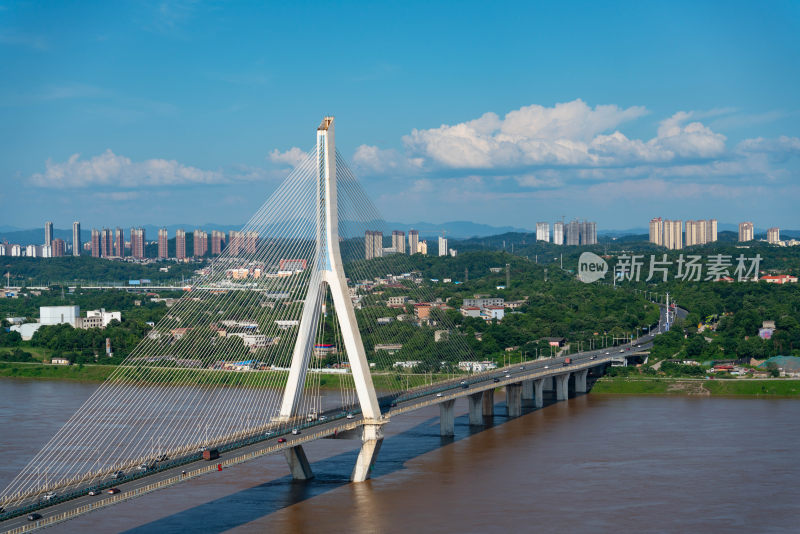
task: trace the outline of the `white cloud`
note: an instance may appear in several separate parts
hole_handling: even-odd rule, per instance
[[[784,136],[772,139],[766,139],[762,137],[747,139],[737,145],[737,151],[745,153],[754,153],[758,152],[785,155],[800,154],[800,138]]]
[[[59,163],[47,160],[45,172],[32,175],[31,180],[33,184],[44,187],[69,188],[76,188],[101,185],[106,186],[135,188],[145,186],[156,186],[190,184],[208,184],[226,181],[221,173],[216,171],[207,171],[181,164],[174,160],[156,159],[134,162],[129,158],[115,154],[109,149],[102,154],[88,159],[81,159],[79,154],[72,155],[67,161]]]
[[[284,164],[295,167],[305,160],[307,156],[306,152],[297,147],[293,147],[281,153],[277,148],[270,152],[269,159],[274,163]]]
[[[419,170],[422,164],[422,158],[407,158],[394,149],[381,149],[375,146],[365,145],[360,145],[356,150],[353,156],[353,162],[357,168],[370,174],[385,174],[394,172]]]

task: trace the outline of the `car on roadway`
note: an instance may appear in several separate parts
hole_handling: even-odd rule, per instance
[[[113,487],[106,490],[107,495],[108,494],[116,494],[121,492],[121,490],[119,488]]]
[[[319,421],[322,422],[324,422],[328,420],[327,416],[326,416],[322,415],[324,416],[319,417]]]
[[[618,352],[623,353],[626,351],[623,349],[622,349]]]
[[[354,419],[355,416],[354,415],[352,412],[348,412],[346,416],[347,419]]]
[[[43,498],[45,501],[49,501],[55,498],[56,497],[56,493],[51,491],[49,492],[47,492],[43,497]]]
[[[525,368],[524,366],[520,366],[519,368],[520,370],[524,370]]]
[[[277,440],[278,443],[286,443],[287,439],[282,437]]]
[[[495,377],[494,379],[493,377],[493,382],[496,383],[497,383],[501,380],[499,378]]]
[[[88,493],[89,496],[96,496],[101,494],[102,492],[102,490],[98,489],[91,489]]]
[[[42,518],[42,515],[38,513],[31,513],[27,515],[27,520],[30,521],[34,521],[38,520]]]
[[[116,471],[112,476],[112,478],[116,480],[124,478],[125,475],[123,471]]]
[[[292,434],[295,435],[299,435],[301,432],[299,428],[293,428],[292,430]]]
[[[611,353],[607,351],[606,353],[605,351],[605,355],[609,355]]]
[[[505,377],[506,378],[511,378],[511,375],[510,374],[506,374]]]
[[[438,393],[437,392],[436,397],[442,397],[443,395],[442,393]]]
[[[469,388],[469,384],[465,383],[462,383],[462,387],[463,389],[467,389]]]
[[[592,360],[596,360],[597,359],[597,355],[592,355],[590,359]]]
[[[465,385],[468,383],[464,380],[463,380],[461,381],[460,382],[461,385]]]
[[[547,369],[549,369],[549,367],[550,366],[546,365],[542,368]]]

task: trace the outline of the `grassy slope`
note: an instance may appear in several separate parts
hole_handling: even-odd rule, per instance
[[[619,377],[615,378],[604,378],[598,381],[591,391],[598,394],[659,395],[709,395],[732,396],[800,396],[800,380],[783,379],[769,380],[694,380],[661,378],[655,379],[630,379]]]

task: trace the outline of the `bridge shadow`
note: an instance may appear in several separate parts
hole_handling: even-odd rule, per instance
[[[354,450],[328,457],[311,464],[316,477],[308,481],[296,481],[287,475],[196,506],[126,531],[135,534],[182,532],[202,526],[201,531],[208,533],[219,533],[238,527],[294,505],[350,484],[349,477],[358,454],[357,446]],[[438,416],[431,417],[409,428],[385,438],[372,473],[373,480],[403,470],[408,461],[440,448],[478,434],[509,421],[505,403],[496,403],[494,417],[484,417],[484,426],[470,426],[467,414],[455,418],[455,437],[440,437],[439,432]],[[530,401],[523,401],[523,416],[536,410]],[[545,394],[544,408],[556,403],[554,396]]]

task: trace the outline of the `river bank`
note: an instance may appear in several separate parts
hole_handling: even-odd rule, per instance
[[[790,379],[716,379],[712,380],[681,378],[640,378],[618,377],[605,377],[598,380],[592,389],[592,393],[597,394],[699,396],[731,396],[754,397],[800,397],[800,380]]]

